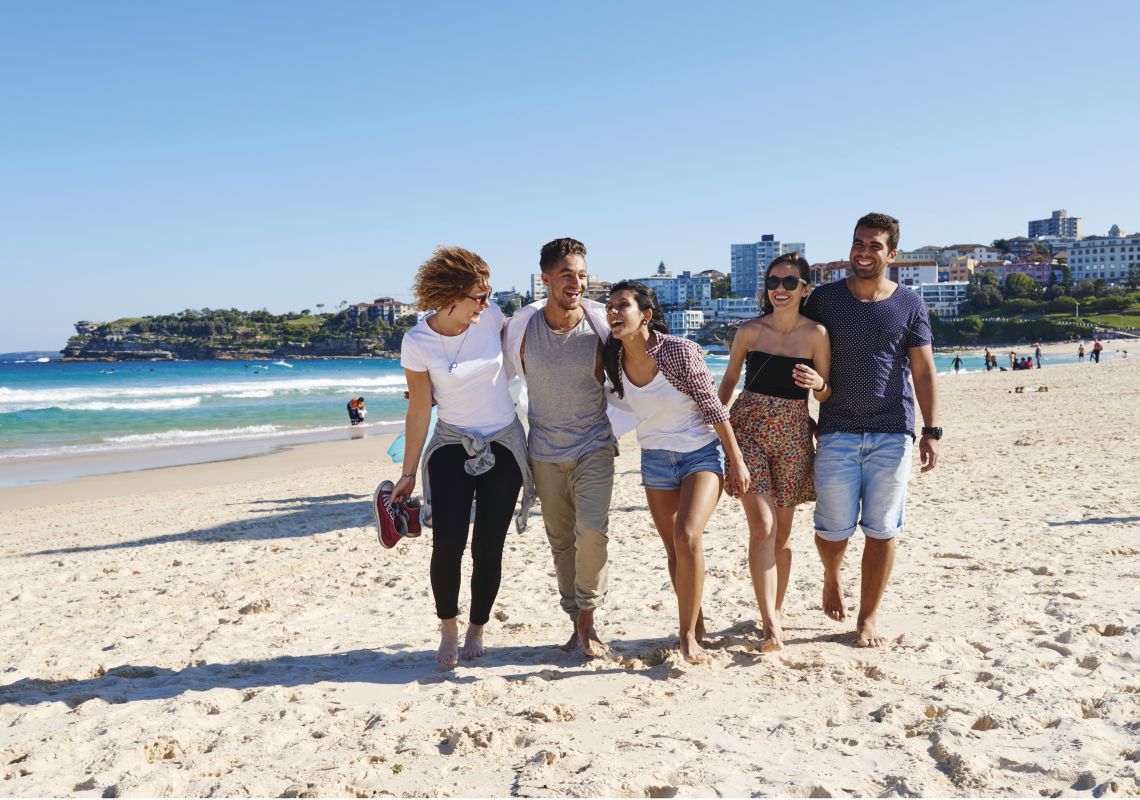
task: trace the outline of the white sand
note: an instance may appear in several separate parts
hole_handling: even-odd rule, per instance
[[[907,527],[880,620],[896,641],[883,650],[855,650],[850,628],[823,617],[808,505],[796,515],[792,585],[785,608],[788,649],[775,656],[756,653],[755,605],[745,562],[746,530],[738,504],[723,498],[707,532],[706,609],[715,659],[711,667],[684,666],[675,652],[676,613],[661,546],[645,509],[633,439],[624,441],[611,523],[612,589],[600,620],[617,657],[588,663],[554,648],[570,631],[557,603],[548,547],[538,518],[525,535],[510,534],[496,617],[488,627],[489,656],[446,672],[433,664],[437,637],[427,575],[431,535],[383,551],[370,527],[368,495],[378,479],[396,473],[377,441],[368,461],[352,441],[302,448],[288,456],[77,482],[53,491],[2,491],[0,549],[0,796],[328,795],[794,795],[1140,795],[1140,601],[1139,358],[1098,365],[942,377],[942,465],[912,481]],[[857,534],[846,572],[850,597],[862,538]],[[1011,394],[1017,385],[1050,387],[1047,393]]]

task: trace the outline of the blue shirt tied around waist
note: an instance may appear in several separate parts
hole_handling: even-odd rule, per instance
[[[875,302],[862,302],[852,294],[845,279],[818,287],[810,295],[803,314],[827,327],[831,342],[832,361],[829,379],[834,394],[820,406],[819,433],[905,433],[913,437],[915,424],[914,395],[910,380],[911,369],[907,348],[931,345],[932,337],[927,306],[918,293],[900,284],[889,298]]]

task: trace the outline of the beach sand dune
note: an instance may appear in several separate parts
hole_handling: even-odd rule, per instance
[[[557,604],[549,550],[538,517],[525,534],[508,536],[503,584],[484,659],[443,671],[434,663],[435,621],[427,578],[431,535],[383,551],[370,527],[368,496],[378,479],[395,472],[379,445],[364,459],[352,441],[299,449],[286,470],[249,470],[239,462],[211,465],[209,481],[183,480],[204,468],[177,468],[144,479],[120,475],[114,495],[64,485],[53,502],[24,504],[8,489],[0,547],[0,793],[6,796],[325,795],[705,796],[1136,795],[1140,792],[1140,493],[1136,432],[1140,427],[1140,364],[1130,359],[1032,372],[942,376],[942,417],[947,433],[938,470],[913,477],[905,532],[880,620],[894,640],[885,650],[856,650],[850,626],[823,617],[809,505],[796,515],[793,578],[785,608],[786,650],[773,656],[757,653],[756,608],[745,559],[747,532],[738,504],[723,498],[706,531],[706,601],[712,665],[689,666],[675,648],[676,611],[660,543],[645,506],[634,439],[623,440],[611,522],[611,591],[600,619],[614,657],[587,662],[557,649],[570,627]],[[847,556],[848,601],[853,604],[861,534]],[[1049,392],[1012,393],[1018,385],[1049,386]]]

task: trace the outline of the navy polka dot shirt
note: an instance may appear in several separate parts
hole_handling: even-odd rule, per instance
[[[846,279],[817,287],[810,295],[803,314],[827,327],[831,342],[832,361],[829,379],[834,394],[820,407],[819,433],[914,433],[915,422],[914,401],[907,348],[932,344],[932,333],[926,304],[914,290],[900,285],[890,297],[881,301],[865,303],[857,299],[848,288]]]

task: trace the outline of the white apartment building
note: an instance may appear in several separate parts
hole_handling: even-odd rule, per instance
[[[897,270],[897,282],[902,285],[911,287],[938,282],[939,265],[933,261],[924,261],[922,262],[898,263],[891,265],[891,271]]]
[[[1140,265],[1140,232],[1125,235],[1099,237],[1093,236],[1068,244],[1068,264],[1073,281],[1103,279],[1110,282],[1120,282],[1128,278],[1130,264]]]
[[[758,316],[760,312],[758,301],[752,297],[727,297],[707,300],[701,307],[707,321],[724,322],[732,320],[744,320]]]
[[[661,264],[656,275],[640,280],[656,293],[659,301],[663,307],[676,307],[689,305],[697,308],[712,297],[712,278],[694,274],[687,270],[674,278]]]
[[[547,292],[546,287],[541,278],[541,273],[533,273],[530,277],[529,292],[533,301],[544,299],[547,297]]]
[[[760,242],[731,245],[731,292],[738,297],[756,297],[758,292],[763,274],[770,262],[778,256],[796,251],[806,258],[806,245],[802,242],[782,242],[776,241],[773,234],[762,235]]]
[[[1028,237],[1063,237],[1080,238],[1081,217],[1069,217],[1065,209],[1053,211],[1050,218],[1028,221]]]
[[[690,338],[705,325],[705,316],[701,310],[693,309],[679,309],[665,312],[666,323],[673,335]]]
[[[954,258],[961,257],[973,258],[978,263],[996,263],[1000,261],[1002,254],[995,247],[978,244],[953,244],[942,250],[940,260],[944,265]]]
[[[959,308],[967,299],[968,280],[951,282],[923,284],[912,288],[920,294],[932,314],[941,318],[955,318],[959,316]]]

